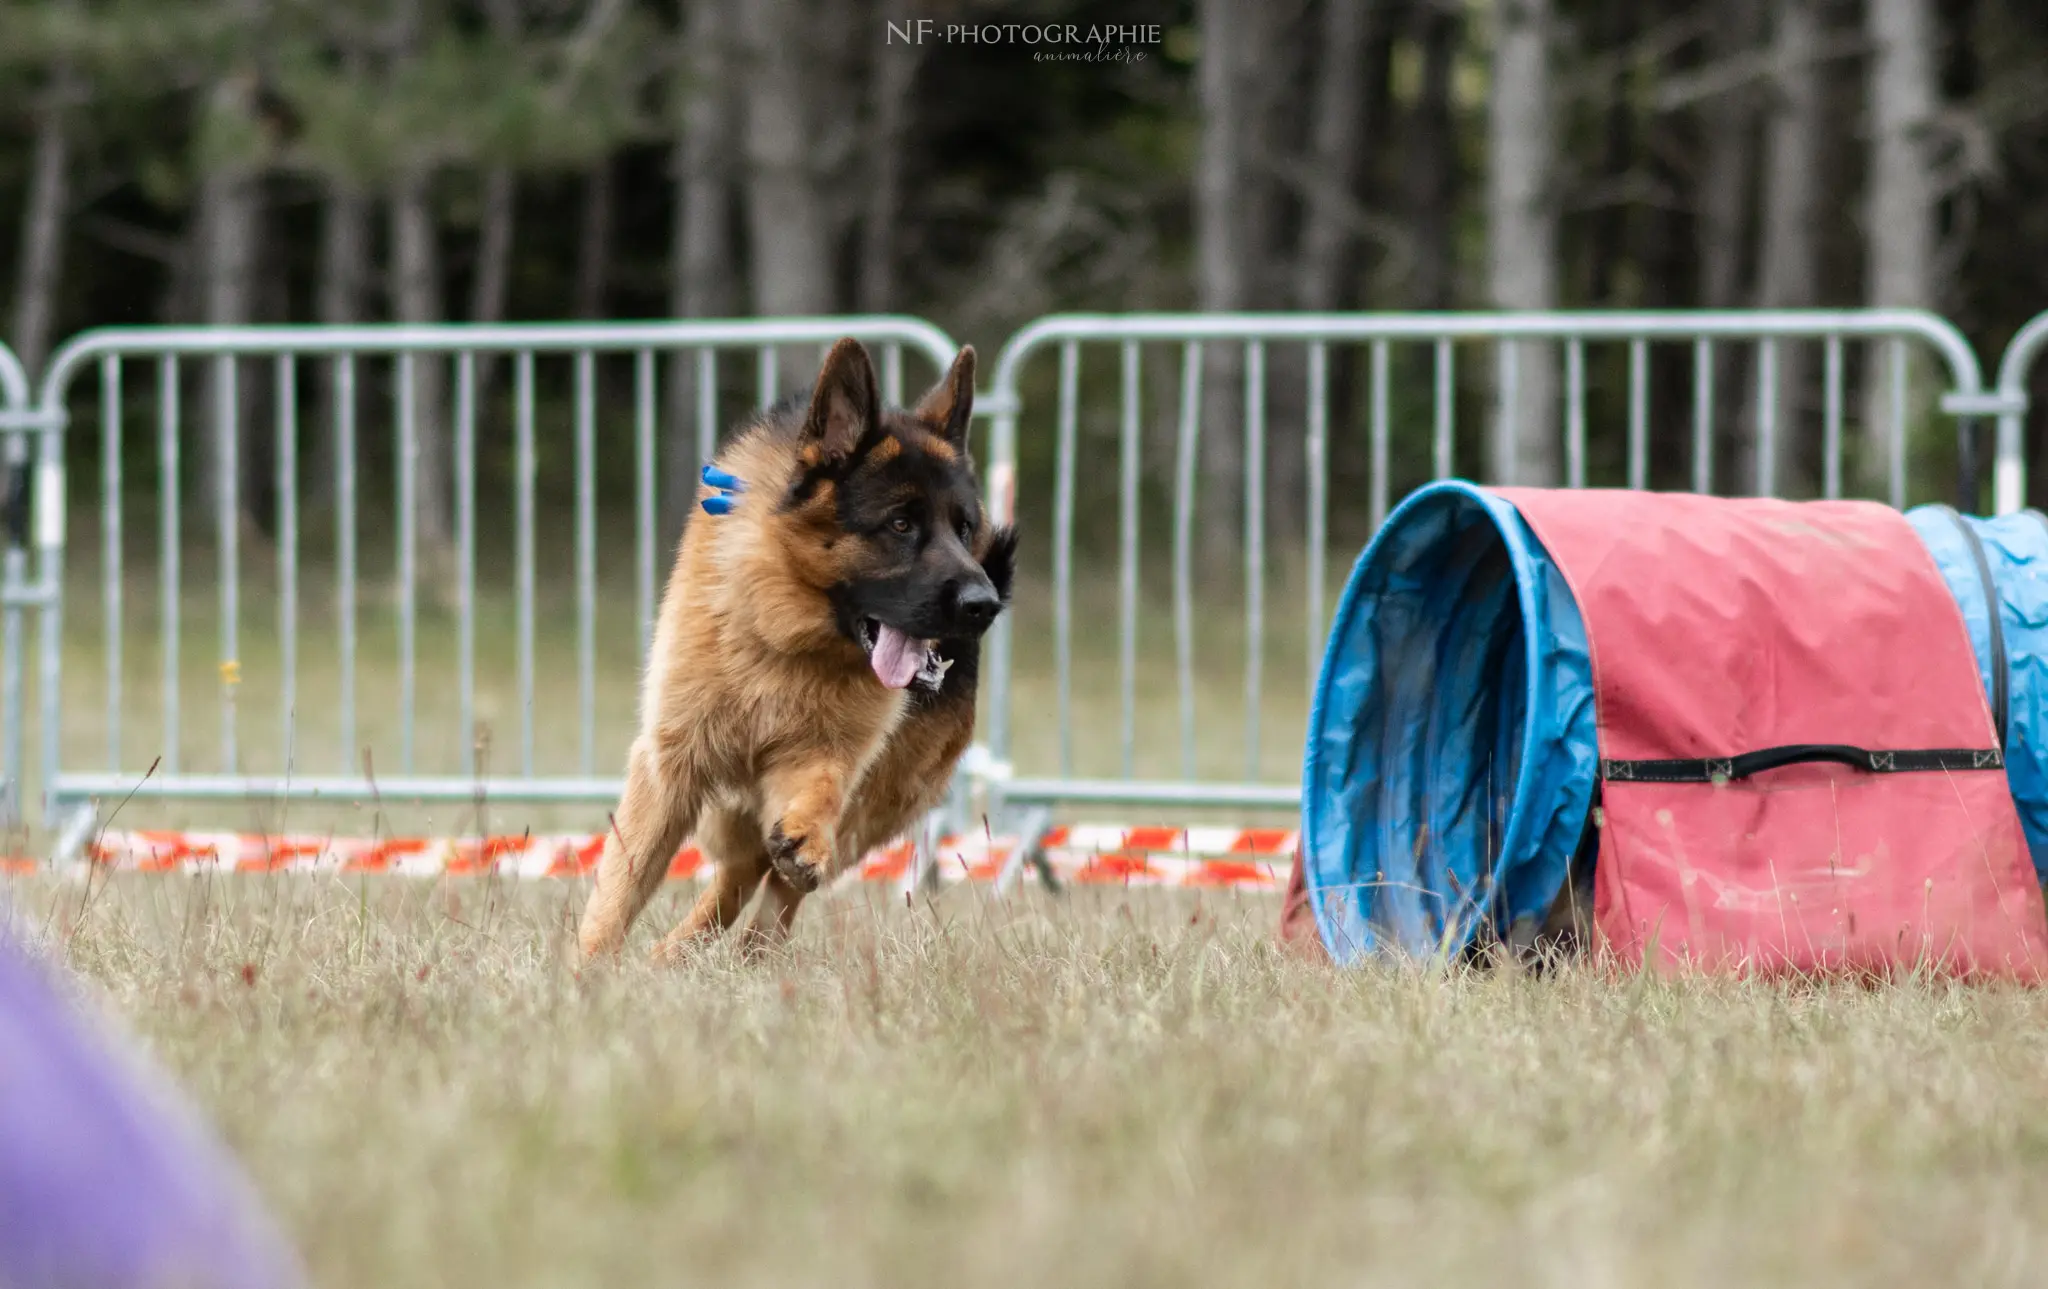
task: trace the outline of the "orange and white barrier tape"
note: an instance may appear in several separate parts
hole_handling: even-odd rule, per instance
[[[423,877],[493,873],[526,879],[573,878],[590,874],[602,853],[603,834],[468,838],[418,838],[383,840],[299,835],[270,836],[229,832],[129,830],[105,832],[86,847],[90,860],[115,870],[164,873],[275,872],[348,874],[377,873]],[[1050,829],[1040,845],[1059,880],[1084,885],[1283,889],[1298,838],[1294,830],[1081,825]],[[1018,839],[967,836],[940,840],[935,871],[943,882],[994,881],[1012,856]],[[899,881],[910,871],[914,850],[907,840],[873,851],[841,881]],[[669,866],[669,880],[694,880],[710,867],[693,845],[679,851]]]

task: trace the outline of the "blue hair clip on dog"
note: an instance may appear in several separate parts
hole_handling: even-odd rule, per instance
[[[703,498],[699,504],[708,515],[719,516],[730,514],[737,504],[737,495],[745,490],[745,485],[739,478],[712,464],[707,464],[702,468],[701,477],[705,485],[717,490],[718,495]]]

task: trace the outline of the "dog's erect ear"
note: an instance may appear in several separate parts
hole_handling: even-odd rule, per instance
[[[844,338],[833,346],[823,363],[805,419],[802,435],[805,444],[817,444],[825,460],[842,460],[851,455],[864,437],[879,427],[880,411],[875,374],[868,352],[856,339]]]
[[[972,410],[976,354],[971,344],[961,349],[945,375],[918,403],[913,414],[937,435],[957,449],[965,450]]]

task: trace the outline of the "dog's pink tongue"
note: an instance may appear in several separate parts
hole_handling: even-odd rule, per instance
[[[923,664],[925,650],[921,641],[915,640],[896,628],[880,624],[878,640],[870,656],[871,665],[880,682],[890,689],[903,689],[913,681]]]

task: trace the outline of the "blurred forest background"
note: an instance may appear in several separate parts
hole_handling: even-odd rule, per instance
[[[1055,309],[1436,309],[1514,307],[1928,306],[1956,320],[1989,362],[2016,327],[2048,301],[2048,7],[2038,0],[610,0],[0,0],[0,333],[33,371],[65,335],[98,323],[649,318],[885,311],[920,314],[990,352],[1016,324]],[[1044,44],[889,40],[888,26],[949,23],[1121,25],[1117,61],[1044,61]],[[1688,355],[1658,357],[1654,478],[1681,484],[1690,452]],[[1530,374],[1523,479],[1556,475],[1555,369]],[[693,425],[680,381],[668,393],[668,519],[687,506]],[[446,527],[445,417],[427,412],[421,522],[428,542]],[[1280,513],[1303,486],[1298,418],[1275,415],[1268,475]],[[1244,462],[1234,435],[1206,436],[1203,485],[1226,519]],[[1367,469],[1359,418],[1339,415],[1330,460],[1340,500]],[[251,428],[240,488],[259,526],[268,511],[264,435]],[[1788,414],[1817,417],[1817,354],[1786,368]],[[1406,478],[1427,462],[1427,418],[1402,414],[1395,453]],[[1741,426],[1725,443],[1722,480],[1746,478]],[[1856,399],[1876,399],[1876,367],[1857,358]],[[1862,481],[1878,469],[1876,446],[1860,435]],[[1745,377],[1729,354],[1730,406]],[[1338,384],[1357,407],[1355,364]]]

